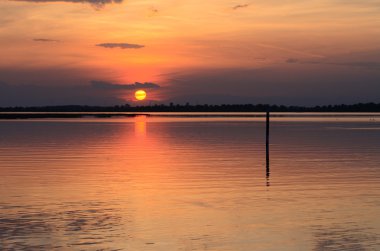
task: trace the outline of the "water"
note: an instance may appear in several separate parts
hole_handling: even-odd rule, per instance
[[[270,176],[265,173],[265,125],[263,117],[151,117],[58,119],[2,120],[0,126],[0,250],[203,250],[226,251],[271,250],[380,250],[380,124],[377,116],[347,117],[273,117],[271,127],[271,154]]]

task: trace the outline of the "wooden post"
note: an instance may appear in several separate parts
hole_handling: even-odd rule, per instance
[[[270,172],[269,163],[269,137],[270,121],[270,113],[268,110],[266,113],[266,173],[268,178]]]

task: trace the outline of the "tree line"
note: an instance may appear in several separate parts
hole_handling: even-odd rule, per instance
[[[54,106],[46,106],[24,107],[20,106],[14,107],[0,107],[0,112],[81,112],[264,112],[268,111],[275,112],[380,112],[380,103],[361,103],[346,105],[348,104],[333,105],[313,106],[309,107],[305,106],[290,106],[280,105],[258,104],[223,104],[219,105],[203,104],[192,105],[188,103],[184,105],[182,104],[177,104],[171,103],[169,104],[159,104],[143,106],[132,106],[128,104],[111,106],[96,106],[76,105]]]

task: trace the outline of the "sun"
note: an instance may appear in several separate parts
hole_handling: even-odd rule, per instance
[[[143,90],[137,90],[135,93],[135,98],[138,100],[144,100],[146,97],[147,96],[145,91]]]

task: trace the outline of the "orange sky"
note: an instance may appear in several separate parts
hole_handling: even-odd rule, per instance
[[[276,87],[276,80],[271,80],[271,75],[285,72],[304,76],[298,80],[290,78],[282,86],[289,90],[291,84],[304,85],[309,76],[321,76],[321,82],[332,82],[335,88],[344,88],[344,72],[357,71],[356,75],[349,78],[358,80],[350,84],[351,90],[361,82],[364,76],[371,76],[369,81],[378,82],[380,73],[380,0],[346,1],[337,0],[321,1],[273,0],[261,1],[201,0],[185,1],[164,0],[158,1],[111,1],[102,5],[93,4],[100,0],[84,0],[78,3],[73,0],[5,0],[0,2],[0,56],[0,82],[9,86],[34,85],[51,87],[60,86],[89,86],[92,80],[103,81],[113,84],[128,84],[150,82],[157,83],[162,88],[149,91],[151,101],[163,102],[171,99],[186,102],[179,97],[190,94],[194,96],[215,94],[215,85],[208,87],[209,82],[220,82],[219,95],[230,95],[234,85],[239,81],[239,88],[244,89],[243,97],[267,97],[271,103],[270,91],[264,93],[261,85],[267,82]],[[247,84],[240,78],[242,70],[270,72],[268,77],[263,76],[259,78],[252,72],[246,79]],[[120,92],[112,96],[128,102],[131,90],[127,94]],[[368,96],[365,92],[363,98],[371,101],[374,90],[369,86]],[[219,78],[220,73],[230,72],[231,80],[225,83],[226,77]],[[345,96],[348,101],[355,101],[355,90]],[[104,43],[113,44],[114,48],[95,46]],[[142,48],[125,48],[132,44]],[[287,98],[292,98],[296,93],[290,93]],[[318,88],[316,83],[309,88]],[[316,93],[324,93],[319,88]]]

